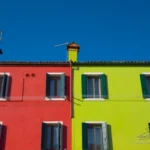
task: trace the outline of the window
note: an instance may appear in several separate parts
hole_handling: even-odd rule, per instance
[[[107,79],[105,74],[83,74],[82,77],[82,97],[84,98],[88,98],[88,99],[92,98],[96,99],[96,98],[100,99],[98,98],[107,98],[108,95],[107,90]]]
[[[141,74],[140,76],[142,89],[143,97],[146,98],[150,98],[150,74]]]
[[[47,123],[43,122],[42,125],[42,140],[41,149],[44,150],[61,150],[62,148],[62,127],[61,123],[57,122],[58,123]]]
[[[50,99],[55,99],[64,98],[65,96],[65,77],[64,73],[58,74],[53,74],[55,73],[51,74],[47,73],[46,76],[46,97]]]
[[[87,79],[87,98],[100,98],[101,96],[101,90],[100,87],[101,89],[100,84],[100,77],[96,76],[97,77],[92,76],[88,76]]]
[[[108,141],[107,137],[108,139],[107,132],[107,125],[104,121],[103,123],[83,123],[82,126],[82,149],[91,150],[108,150]]]
[[[8,95],[7,96],[8,90],[8,86],[9,78],[9,74],[7,73],[0,73],[0,99],[6,99]]]
[[[102,129],[100,125],[89,125],[88,128],[88,150],[102,150]]]

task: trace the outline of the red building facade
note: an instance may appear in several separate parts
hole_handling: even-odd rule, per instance
[[[71,81],[71,67],[70,63],[64,62],[57,63],[47,62],[1,62],[0,65],[0,117],[1,129],[0,146],[0,150],[61,150],[71,150],[71,110],[72,106]]]

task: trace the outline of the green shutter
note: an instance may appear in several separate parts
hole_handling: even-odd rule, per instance
[[[107,83],[107,78],[105,74],[101,74],[100,76],[101,84],[101,94],[102,98],[108,98],[108,94]]]
[[[46,140],[45,142],[46,138],[46,123],[42,123],[42,132],[41,145],[41,149],[44,150],[46,145],[45,146]]]
[[[59,133],[58,138],[58,145],[59,143],[57,150],[61,150],[62,148],[62,127],[61,123],[58,123],[58,135]]]
[[[7,88],[7,81],[8,77],[7,74],[4,74],[3,76],[2,83],[1,87],[0,96],[1,97],[5,98],[7,95],[6,96],[7,92],[6,94]]]
[[[46,74],[46,97],[50,98],[50,75],[48,74]]]
[[[104,150],[108,150],[108,137],[107,128],[107,124],[106,123],[102,123],[102,130],[103,144],[103,148]]]
[[[86,123],[82,123],[82,150],[88,150],[88,135],[87,124]]]
[[[149,133],[150,131],[150,123],[149,121],[148,125]]]
[[[60,83],[61,81],[60,88],[60,98],[64,98],[65,94],[65,74],[64,73],[60,76],[61,80]]]
[[[81,82],[82,86],[82,98],[87,98],[87,76],[84,74],[82,74],[82,84]]]
[[[146,76],[144,74],[140,74],[141,83],[143,96],[144,98],[148,98],[148,92],[146,82]]]

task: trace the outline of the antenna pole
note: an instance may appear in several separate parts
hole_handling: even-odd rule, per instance
[[[54,47],[56,47],[69,44],[67,41],[66,43],[58,44],[59,45],[54,45]]]

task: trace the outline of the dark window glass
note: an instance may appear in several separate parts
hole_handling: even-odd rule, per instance
[[[103,150],[102,139],[102,127],[100,126],[89,126],[88,129],[88,150]]]
[[[58,128],[60,128],[56,125],[57,126],[48,124],[45,126],[45,138],[44,136],[45,142],[44,140],[45,145],[45,149],[48,150],[57,150],[59,146],[59,137],[58,139],[59,135]]]
[[[101,93],[100,90],[100,77],[94,77],[91,76],[87,77],[87,98],[100,98]]]
[[[50,88],[50,98],[59,98],[60,96],[60,77],[50,77],[49,83],[50,82],[49,84]]]

